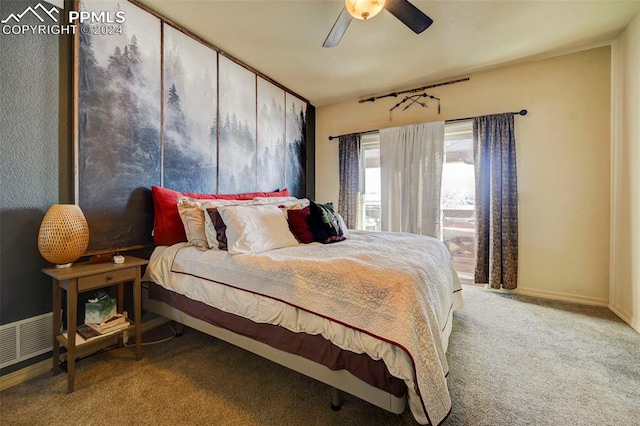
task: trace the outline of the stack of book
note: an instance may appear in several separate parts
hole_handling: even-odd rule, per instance
[[[112,334],[121,330],[125,329],[131,325],[125,313],[121,314],[117,314],[101,323],[86,323],[77,327],[77,332],[86,340],[105,335]]]

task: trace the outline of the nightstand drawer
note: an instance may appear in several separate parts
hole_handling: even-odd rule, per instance
[[[125,268],[127,269],[116,270],[78,278],[78,291],[83,291],[98,287],[102,287],[121,282],[135,280],[136,268]]]

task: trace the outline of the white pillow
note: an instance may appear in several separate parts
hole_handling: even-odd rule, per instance
[[[284,211],[286,217],[286,211],[290,209],[302,209],[310,204],[309,200],[306,198],[299,199],[295,197],[254,197],[253,201],[255,205],[265,205],[269,204],[276,205]]]
[[[215,229],[213,229],[213,240],[209,240],[208,235],[210,232],[205,221],[205,216],[208,216],[205,210],[210,207],[217,207],[225,205],[242,205],[254,203],[252,200],[235,200],[213,199],[195,199],[184,196],[178,199],[177,206],[179,214],[183,224],[189,245],[195,246],[201,250],[206,250],[210,248],[217,248],[217,241],[215,237]]]
[[[289,196],[290,197],[253,197],[252,201],[253,200],[255,204],[282,204],[286,203],[295,202],[299,200],[298,198]]]
[[[298,242],[290,230],[284,213],[276,205],[256,205],[254,206],[220,206],[218,210],[226,226],[227,248],[230,254],[246,254],[251,253],[255,254],[279,248],[298,245]]]

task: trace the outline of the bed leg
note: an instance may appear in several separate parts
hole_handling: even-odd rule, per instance
[[[184,332],[184,328],[183,324],[176,322],[174,322],[175,328],[176,336],[182,336]]]
[[[341,409],[343,401],[343,397],[341,392],[339,389],[335,388],[331,388],[331,409],[334,411],[338,411]]]

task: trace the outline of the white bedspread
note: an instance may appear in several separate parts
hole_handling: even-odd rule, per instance
[[[420,424],[439,424],[449,413],[451,406],[446,380],[448,368],[445,352],[451,327],[452,312],[462,304],[460,293],[461,286],[446,247],[438,240],[412,234],[350,231],[348,240],[330,245],[314,244],[283,248],[256,255],[232,255],[217,250],[201,251],[183,244],[155,248],[145,278],[190,298],[255,321],[279,325],[296,332],[322,335],[341,348],[359,353],[366,353],[374,359],[383,359],[390,373],[407,382],[409,407]],[[208,285],[202,285],[203,278]]]

